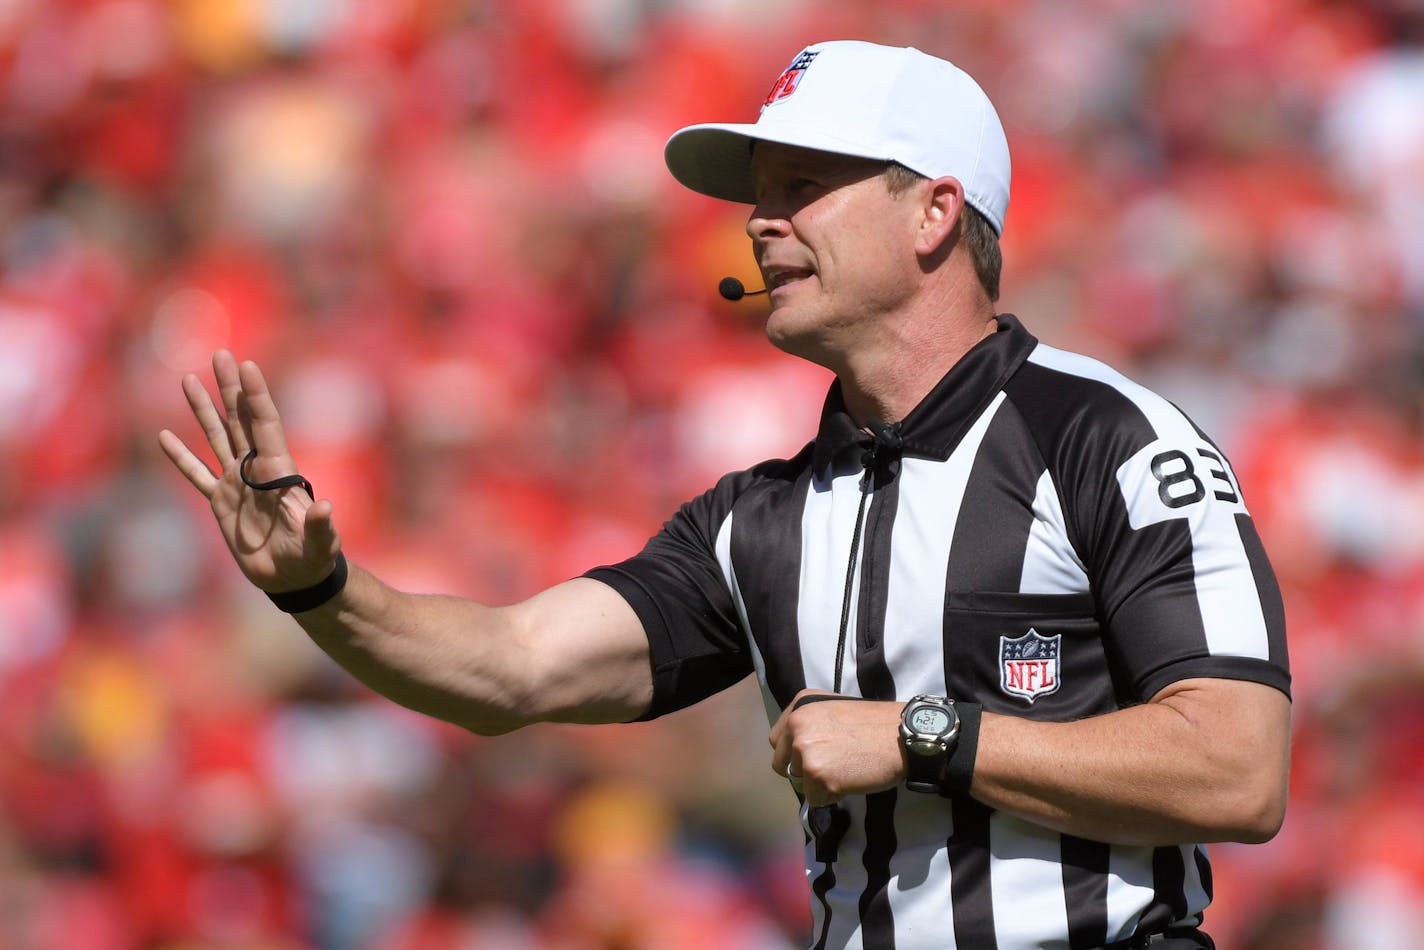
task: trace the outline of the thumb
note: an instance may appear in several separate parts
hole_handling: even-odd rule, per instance
[[[331,501],[323,499],[315,502],[307,508],[304,517],[303,530],[305,546],[310,555],[327,559],[335,559],[341,548],[340,541],[334,526],[334,506]]]

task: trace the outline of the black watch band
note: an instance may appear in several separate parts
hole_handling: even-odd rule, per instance
[[[948,763],[949,755],[922,756],[910,754],[905,756],[907,764],[907,771],[905,785],[911,791],[934,794],[942,791]]]
[[[983,708],[981,704],[959,701],[956,706],[960,719],[960,730],[957,742],[948,759],[941,794],[948,796],[968,795],[972,783],[979,739]]]

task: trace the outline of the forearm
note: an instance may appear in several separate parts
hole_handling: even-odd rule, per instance
[[[1253,728],[1246,709],[1235,710],[1196,696],[1188,689],[1166,699],[1075,722],[1053,723],[984,714],[971,794],[988,805],[1069,834],[1104,842],[1141,845],[1224,840],[1251,842],[1271,838],[1283,817],[1288,751],[1287,730]],[[1266,687],[1255,699],[1272,708],[1267,714],[1288,721],[1288,699]],[[1227,684],[1226,688],[1238,692],[1255,684]]]
[[[646,638],[632,611],[617,593],[599,582],[581,578],[568,581],[511,607],[491,607],[454,597],[400,593],[353,564],[346,588],[326,605],[295,616],[314,642],[364,684],[404,706],[490,736],[540,721],[595,723],[628,721],[641,713],[651,700],[651,677]]]
[[[394,589],[352,563],[349,579],[341,594],[317,609],[293,615],[312,640],[339,664],[368,687],[405,706],[484,734],[503,733],[527,723],[538,712],[527,704],[519,673],[528,666],[520,662],[520,639],[510,631],[501,631],[500,609],[448,596],[406,594]]]

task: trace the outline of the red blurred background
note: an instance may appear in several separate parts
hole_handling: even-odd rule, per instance
[[[507,602],[635,550],[674,508],[725,471],[796,450],[811,435],[827,377],[772,350],[761,337],[757,303],[725,304],[714,291],[723,274],[757,283],[737,208],[682,191],[660,163],[666,135],[692,121],[751,120],[769,82],[806,42],[847,36],[916,46],[953,59],[979,78],[1004,115],[1015,163],[1002,304],[1048,342],[1101,356],[1184,406],[1231,455],[1286,592],[1296,699],[1292,800],[1284,832],[1268,846],[1212,848],[1219,896],[1207,919],[1222,948],[1407,948],[1424,930],[1424,437],[1424,7],[1415,0],[1205,0],[1195,3],[873,0],[835,5],[744,0],[0,0],[0,950],[469,950],[473,948],[778,948],[802,945],[809,921],[793,795],[769,770],[762,708],[750,683],[655,725],[541,728],[480,740],[368,695],[242,581],[199,499],[156,450],[160,427],[198,441],[177,384],[219,345],[265,364],[303,470],[336,505],[347,552],[397,586]]]

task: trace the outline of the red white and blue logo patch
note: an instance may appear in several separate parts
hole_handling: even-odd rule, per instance
[[[1007,694],[1024,698],[1031,704],[1036,698],[1057,692],[1060,685],[1060,657],[1061,635],[1044,637],[1031,628],[1024,635],[1014,638],[1001,635],[999,647],[1000,689]]]
[[[789,67],[780,75],[767,95],[762,106],[763,110],[767,107],[784,100],[795,92],[804,73],[815,58],[819,55],[819,51],[806,50],[799,54]]]

